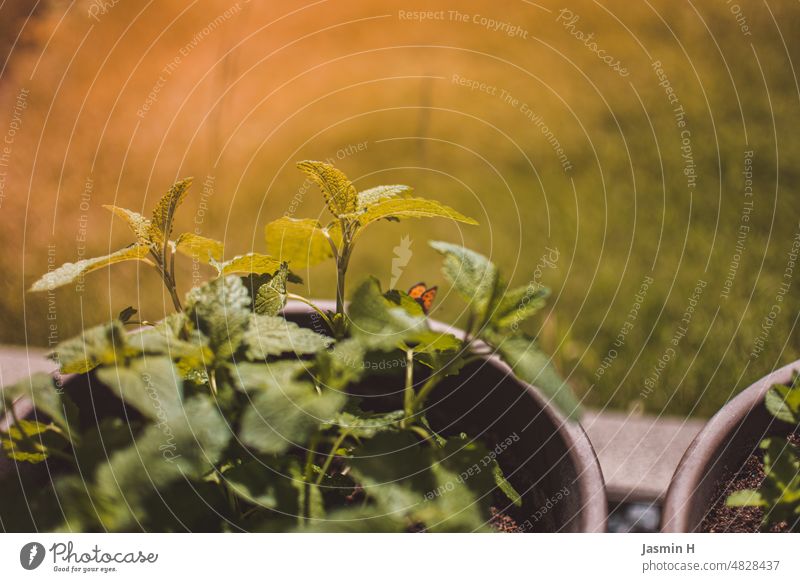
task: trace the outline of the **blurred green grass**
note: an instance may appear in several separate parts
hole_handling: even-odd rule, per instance
[[[8,120],[20,87],[31,90],[2,203],[0,342],[46,345],[49,338],[63,339],[133,304],[152,320],[170,308],[154,274],[127,264],[89,277],[82,295],[69,288],[50,297],[26,295],[25,289],[47,266],[49,247],[57,263],[75,260],[84,249],[89,257],[129,241],[123,226],[99,207],[109,202],[147,211],[176,176],[195,175],[197,184],[178,224],[224,240],[230,254],[262,250],[263,224],[295,208],[298,216],[319,216],[323,207],[316,193],[304,194],[294,160],[331,158],[361,186],[401,182],[477,218],[482,226],[465,228],[436,221],[403,222],[367,232],[353,258],[351,281],[372,272],[389,284],[393,248],[409,235],[414,253],[398,284],[441,283],[438,258],[424,242],[435,238],[461,242],[492,257],[516,285],[529,282],[546,246],[560,251],[556,269],[543,269],[542,281],[554,290],[548,309],[531,328],[588,405],[707,416],[762,374],[798,358],[797,281],[780,301],[776,300],[798,224],[797,126],[800,94],[791,63],[800,57],[796,36],[800,7],[789,2],[741,6],[752,34],[744,36],[727,4],[613,3],[571,2],[578,30],[593,34],[599,46],[625,63],[631,75],[619,77],[556,20],[558,8],[468,2],[457,9],[515,24],[528,31],[528,38],[511,38],[472,22],[401,20],[396,3],[343,1],[306,8],[214,1],[196,7],[169,0],[154,10],[119,2],[96,22],[87,16],[89,3],[54,3],[24,30],[25,50],[15,50],[0,83],[0,111]],[[688,190],[676,118],[651,64],[660,60],[687,116],[698,187]],[[754,203],[744,248],[728,298],[722,295],[742,221],[744,151],[754,151]],[[323,265],[304,274],[309,295],[331,297],[333,269]],[[573,167],[565,172],[550,142],[524,112],[523,102],[547,124]],[[684,337],[672,344],[698,280],[707,282]],[[434,317],[459,322],[462,304],[442,292]],[[181,64],[169,74],[149,112],[136,115],[167,65],[178,56]],[[780,307],[759,357],[749,355],[773,305]],[[628,319],[645,276],[653,279],[634,321]],[[472,90],[453,81],[455,75],[497,87],[497,92]],[[645,384],[671,346],[675,351],[650,391]],[[402,9],[453,9],[446,4],[417,2]],[[226,11],[234,11],[206,35],[201,31]],[[213,195],[203,197],[201,184],[213,175]],[[190,264],[179,272],[185,288],[193,275]],[[614,345],[627,320],[631,323],[622,345]]]

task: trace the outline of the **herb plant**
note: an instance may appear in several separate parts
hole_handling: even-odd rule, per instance
[[[750,506],[763,508],[764,514],[762,526],[766,527],[771,523],[787,522],[794,530],[800,527],[800,459],[796,445],[786,438],[778,437],[770,437],[762,440],[759,446],[763,453],[763,462],[765,478],[758,490],[748,489],[735,492],[728,497],[727,502],[728,506]],[[795,427],[800,427],[800,374],[794,373],[791,385],[778,384],[771,387],[765,396],[765,405],[772,416]]]
[[[474,225],[475,221],[438,202],[413,196],[406,185],[381,186],[358,192],[346,175],[329,164],[307,161],[297,165],[320,187],[333,220],[325,226],[312,219],[281,218],[265,226],[267,254],[251,253],[224,260],[223,243],[188,233],[172,238],[173,219],[191,184],[189,179],[176,183],[159,202],[151,217],[113,206],[108,208],[132,227],[135,243],[110,255],[63,265],[35,282],[32,291],[51,289],[104,266],[128,260],[143,261],[155,267],[177,310],[158,323],[134,321],[135,309],[126,308],[117,319],[58,345],[52,355],[63,374],[81,375],[61,386],[61,380],[42,373],[3,390],[1,403],[11,420],[2,434],[2,449],[19,464],[46,464],[47,472],[20,469],[18,478],[0,480],[3,527],[7,530],[110,531],[220,531],[478,531],[488,529],[492,496],[500,493],[515,505],[524,503],[484,444],[465,435],[447,438],[435,433],[426,417],[428,399],[443,379],[496,352],[520,378],[540,387],[569,418],[577,413],[577,402],[519,324],[542,308],[547,290],[531,286],[509,289],[492,262],[476,252],[445,242],[430,243],[443,257],[443,275],[470,306],[468,323],[462,337],[433,330],[423,307],[403,290],[383,290],[377,278],[368,278],[355,288],[345,309],[346,275],[354,246],[364,228],[379,221],[436,216]],[[287,289],[299,280],[291,270],[333,259],[337,266],[336,305],[332,312]],[[175,278],[176,253],[204,260],[215,268],[218,276],[180,296]],[[391,411],[376,411],[353,389],[389,381],[376,370],[397,368],[401,392]],[[300,325],[283,314],[290,298],[307,304],[314,325]],[[32,418],[18,418],[11,403],[19,397],[29,397],[36,407]],[[486,469],[463,480],[464,471],[484,459]],[[104,398],[115,412],[99,414],[94,400]]]

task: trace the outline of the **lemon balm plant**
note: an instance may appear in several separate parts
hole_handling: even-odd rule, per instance
[[[151,217],[113,206],[108,208],[131,227],[136,242],[107,256],[64,265],[33,284],[33,292],[56,288],[98,268],[133,259],[152,265],[166,286],[176,311],[158,323],[132,322],[133,309],[56,347],[53,355],[63,374],[77,374],[85,381],[62,391],[49,375],[40,374],[3,390],[2,404],[11,421],[2,435],[2,449],[18,464],[46,465],[48,471],[19,471],[19,479],[0,480],[3,528],[19,530],[120,531],[226,530],[237,531],[476,531],[488,529],[493,501],[501,496],[510,507],[524,505],[526,497],[516,491],[485,444],[465,434],[438,435],[427,418],[432,392],[493,352],[499,355],[521,379],[539,387],[571,418],[578,410],[570,391],[518,325],[541,309],[547,292],[527,286],[510,290],[493,263],[476,252],[445,242],[430,243],[443,257],[443,275],[469,305],[468,329],[458,335],[433,328],[421,303],[402,290],[383,290],[376,277],[365,278],[345,302],[349,261],[362,230],[382,220],[437,217],[474,225],[475,221],[436,201],[415,197],[407,185],[380,186],[359,192],[342,172],[326,163],[306,161],[297,166],[319,185],[333,219],[326,225],[311,219],[281,218],[265,226],[267,254],[250,253],[225,260],[223,243],[189,233],[173,237],[172,221],[190,186],[189,179],[176,183],[159,202]],[[290,271],[328,260],[337,263],[336,302],[330,310],[288,290],[299,279]],[[210,263],[218,276],[180,296],[175,278],[175,259],[179,253]],[[292,320],[285,308],[289,299],[301,300],[325,326],[303,326]],[[368,398],[371,388],[397,382],[400,389],[378,408]],[[36,409],[33,417],[19,418],[12,404],[19,397],[30,397]],[[99,414],[94,403],[101,393],[112,402],[111,412]]]

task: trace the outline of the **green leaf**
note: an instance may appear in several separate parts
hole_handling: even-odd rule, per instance
[[[202,286],[192,289],[187,295],[185,311],[188,319],[209,341],[209,345],[217,362],[229,360],[239,347],[250,320],[250,297],[240,278],[235,275],[216,279]]]
[[[9,401],[14,401],[20,398],[28,398],[37,410],[45,414],[69,436],[72,432],[68,420],[68,401],[62,400],[62,395],[56,387],[52,376],[44,373],[37,373],[12,385],[2,388],[2,396]]]
[[[531,339],[523,336],[511,336],[506,339],[496,338],[491,342],[500,356],[512,369],[517,377],[537,388],[569,419],[576,419],[580,413],[580,407],[568,384],[562,379],[550,363],[548,357],[539,350]]]
[[[31,292],[48,291],[72,283],[77,279],[93,271],[118,263],[132,260],[148,262],[149,247],[136,244],[104,256],[81,260],[75,263],[65,263],[60,267],[48,272],[33,284],[30,289]]]
[[[294,353],[299,355],[312,354],[324,349],[332,343],[333,339],[300,326],[281,317],[262,315],[253,315],[248,329],[244,336],[244,342],[247,348],[247,358],[254,360],[263,360],[270,356],[276,356],[286,353]]]
[[[330,421],[344,404],[346,398],[343,393],[325,388],[319,394],[312,383],[302,380],[293,380],[278,386],[271,386],[256,393],[242,415],[240,437],[242,443],[262,453],[269,454],[280,454],[295,446],[302,446],[310,435],[316,431],[322,424]]]
[[[790,387],[783,385],[773,385],[767,392],[765,396],[765,404],[767,409],[774,417],[787,423],[796,424],[800,423],[800,388]]]
[[[363,211],[381,201],[401,195],[409,194],[414,190],[410,187],[405,185],[382,185],[364,190],[358,193],[358,210]]]
[[[158,423],[149,425],[137,436],[134,444],[111,455],[109,461],[98,468],[94,485],[103,526],[107,529],[115,531],[126,529],[138,521],[144,506],[153,499],[161,495],[163,488],[170,483],[187,478],[198,479],[207,473],[219,459],[231,436],[231,431],[213,403],[206,397],[196,396],[186,402],[182,413]]]
[[[267,283],[261,285],[258,289],[254,302],[254,310],[256,314],[263,315],[270,315],[275,316],[284,308],[287,298],[287,290],[286,286],[289,278],[289,272],[287,264],[283,263],[278,271],[271,277]]]
[[[439,241],[431,241],[430,246],[445,256],[442,269],[444,275],[462,297],[470,303],[471,310],[482,320],[492,300],[500,277],[494,264],[482,255],[458,245]]]
[[[343,390],[349,385],[359,380],[365,371],[364,361],[366,352],[360,341],[352,338],[338,341],[334,344],[333,349],[317,352],[315,367],[319,384],[331,388]]]
[[[153,212],[149,232],[149,236],[148,240],[157,245],[162,245],[165,240],[170,238],[172,233],[172,225],[175,212],[187,195],[192,182],[192,178],[186,178],[175,183],[165,195],[158,202]]]
[[[338,428],[340,432],[345,432],[355,437],[364,439],[371,438],[380,433],[390,431],[397,431],[398,427],[398,423],[406,417],[404,410],[398,410],[388,413],[374,414],[370,414],[363,416],[353,414],[349,412],[341,412],[331,422],[332,427]]]
[[[177,418],[183,411],[183,384],[180,374],[169,358],[151,358],[134,360],[129,366],[105,367],[97,372],[97,378],[119,398],[153,421],[160,422],[170,418]]]
[[[301,373],[307,369],[304,361],[294,360],[280,360],[274,362],[264,363],[237,362],[229,367],[239,389],[245,392],[272,390],[281,391],[283,386],[300,379]]]
[[[495,483],[497,486],[510,501],[517,507],[521,507],[523,502],[521,495],[516,490],[510,482],[506,479],[500,466],[496,461],[492,461],[492,472]]]
[[[304,523],[299,527],[299,531],[310,533],[401,533],[408,531],[408,523],[396,515],[388,514],[370,507],[352,507],[337,510],[328,514],[326,519]]]
[[[138,213],[125,208],[113,205],[103,205],[103,207],[124,220],[135,234],[139,243],[146,244],[150,243],[150,233],[151,223],[149,219]]]
[[[302,268],[315,265],[332,257],[332,249],[324,231],[319,222],[313,219],[298,219],[283,217],[267,224],[265,228],[265,238],[268,251],[279,260],[289,262],[293,268]]]
[[[130,355],[127,345],[125,332],[121,322],[115,320],[110,323],[94,327],[87,330],[81,335],[58,344],[50,357],[58,363],[61,372],[65,374],[83,374],[100,365],[115,364],[118,359]]]
[[[726,500],[726,505],[733,507],[739,507],[754,506],[763,507],[767,505],[759,491],[750,489],[745,489],[730,494]]]
[[[290,459],[282,459],[284,463],[260,460],[246,462],[224,472],[223,479],[235,494],[248,502],[263,508],[276,509],[283,513],[297,514],[299,510],[298,498],[293,478],[289,473],[288,467],[283,466]]]
[[[478,225],[477,221],[464,215],[453,209],[434,200],[411,197],[393,198],[380,201],[370,206],[362,214],[356,215],[360,225],[365,226],[381,219],[392,218],[400,219],[405,218],[426,218],[435,217],[444,218],[472,225]]]
[[[357,208],[358,196],[355,188],[345,174],[330,164],[318,161],[308,161],[298,162],[297,167],[319,186],[322,192],[329,210],[336,217],[346,214],[355,212]]]
[[[181,253],[199,261],[208,262],[212,259],[215,261],[221,261],[224,250],[224,244],[219,241],[201,236],[193,233],[182,233],[178,238],[176,242],[176,250]]]
[[[54,435],[54,424],[46,424],[36,421],[21,419],[18,427],[16,423],[8,428],[5,432],[0,432],[0,442],[4,451],[9,458],[17,461],[33,463],[40,463],[49,457],[51,448],[63,442],[60,436]]]
[[[545,305],[545,301],[549,294],[549,290],[544,287],[536,287],[531,285],[516,288],[505,293],[497,303],[491,314],[490,325],[499,331],[511,330],[516,331],[522,322],[535,314]]]
[[[370,278],[358,287],[351,300],[348,313],[351,324],[351,333],[356,338],[366,347],[385,350],[397,348],[404,342],[413,342],[414,338],[428,331],[427,321],[424,315],[413,316],[401,307],[386,299],[381,291],[379,282],[374,278]]]
[[[235,273],[256,274],[271,274],[280,268],[281,262],[273,257],[259,253],[248,253],[248,254],[236,256],[228,261],[215,265],[221,275],[227,275]]]

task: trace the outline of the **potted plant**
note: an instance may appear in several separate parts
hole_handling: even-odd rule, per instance
[[[467,302],[470,315],[465,331],[456,330],[429,319],[427,312],[437,292],[421,284],[410,291],[383,290],[375,277],[359,283],[346,306],[348,263],[361,232],[376,221],[437,216],[474,225],[475,221],[437,202],[413,196],[406,185],[380,186],[359,192],[342,172],[327,163],[305,161],[297,166],[320,187],[333,220],[325,227],[315,220],[282,218],[265,226],[268,254],[250,253],[225,260],[221,242],[189,233],[172,237],[173,216],[189,191],[190,179],[177,182],[158,203],[150,219],[122,207],[107,207],[131,227],[137,241],[113,254],[65,265],[43,276],[31,290],[53,289],[101,267],[132,259],[152,264],[165,285],[177,312],[156,323],[137,320],[135,308],[124,309],[116,320],[59,345],[53,353],[66,382],[40,374],[3,390],[9,422],[2,434],[2,447],[13,462],[0,482],[2,527],[13,530],[144,531],[603,531],[606,513],[602,476],[588,440],[577,422],[578,406],[568,388],[518,325],[542,307],[546,291],[532,286],[508,290],[494,264],[480,254],[446,242],[430,243],[443,257],[443,275]],[[313,301],[288,290],[298,279],[291,270],[333,259],[337,268],[335,303]],[[175,282],[175,257],[180,253],[211,264],[218,275],[181,298]],[[24,418],[13,405],[27,397],[36,408]]]
[[[713,417],[690,445],[677,468],[666,497],[662,521],[662,530],[668,532],[714,532],[797,531],[800,527],[800,463],[798,453],[798,428],[800,424],[800,383],[796,372],[800,367],[800,362],[795,362],[764,377],[733,399]]]

